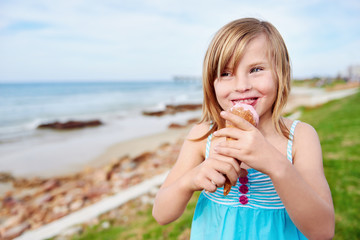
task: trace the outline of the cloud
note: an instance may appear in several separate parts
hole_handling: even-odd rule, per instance
[[[255,17],[270,21],[279,29],[287,44],[293,62],[294,76],[328,75],[335,74],[355,61],[359,62],[359,57],[354,55],[350,48],[359,48],[360,33],[357,24],[360,20],[359,16],[360,5],[355,1],[338,1],[327,2],[322,0],[309,2],[299,1],[262,1],[252,2],[211,0],[207,1],[192,1],[188,0],[178,1],[152,0],[117,1],[113,0],[101,1],[51,1],[17,0],[0,2],[0,80],[44,80],[91,79],[95,80],[110,79],[168,79],[177,74],[200,75],[203,57],[211,38],[218,29],[229,21],[242,17]],[[336,59],[341,59],[334,68]]]

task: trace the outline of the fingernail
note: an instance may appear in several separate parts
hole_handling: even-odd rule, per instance
[[[224,115],[225,117],[226,113],[225,111],[221,111],[220,115],[221,114],[223,117]]]
[[[218,134],[218,132],[216,131],[213,133],[216,137]]]

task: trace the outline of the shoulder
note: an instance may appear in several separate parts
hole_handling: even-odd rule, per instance
[[[210,123],[206,122],[202,122],[202,123],[197,124],[193,126],[190,130],[188,134],[187,139],[197,139],[203,137],[210,129]]]
[[[312,137],[313,138],[318,138],[318,136],[316,130],[309,124],[298,120],[290,120],[292,119],[283,118],[285,125],[289,131],[290,131],[293,126],[293,124],[297,121],[297,123],[294,129],[293,128],[294,139],[300,139]]]
[[[299,121],[297,124],[295,129],[294,130],[294,138],[295,142],[297,139],[298,141],[306,139],[309,140],[318,140],[318,135],[314,127],[307,123]]]
[[[294,152],[294,163],[299,164],[305,163],[308,164],[311,160],[312,164],[317,163],[322,163],[322,155],[320,142],[319,137],[315,129],[311,125],[304,122],[298,122],[294,131],[294,138],[293,142]],[[295,160],[301,158],[301,162]]]
[[[201,138],[208,132],[210,128],[210,124],[208,123],[204,122],[195,125],[191,128],[185,140],[182,148],[182,152],[192,153],[193,154],[201,156],[201,158],[204,158],[205,154],[205,148],[207,139],[206,137],[202,139]]]

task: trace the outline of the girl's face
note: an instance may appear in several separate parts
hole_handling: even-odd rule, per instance
[[[219,104],[223,110],[227,110],[238,102],[242,102],[253,106],[261,118],[266,117],[271,117],[273,104],[276,98],[277,90],[277,85],[275,81],[268,56],[267,41],[265,35],[260,35],[248,43],[241,60],[235,69],[225,68],[224,72],[221,73],[221,77],[214,81],[215,93]]]

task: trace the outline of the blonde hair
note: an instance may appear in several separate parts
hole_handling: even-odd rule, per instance
[[[199,140],[203,139],[215,131],[225,126],[224,120],[220,116],[221,108],[216,99],[214,84],[215,79],[220,77],[220,75],[225,69],[227,65],[237,66],[244,52],[246,45],[253,39],[260,35],[265,35],[268,43],[268,53],[269,59],[272,65],[273,75],[277,83],[277,90],[276,99],[272,107],[272,121],[277,131],[288,138],[289,131],[282,120],[280,115],[286,103],[290,90],[290,81],[291,75],[289,55],[283,39],[280,34],[274,26],[267,22],[252,18],[246,18],[233,21],[221,28],[215,35],[205,55],[203,66],[203,90],[204,94],[203,107],[203,114],[200,122],[212,122],[212,128],[202,137]]]

